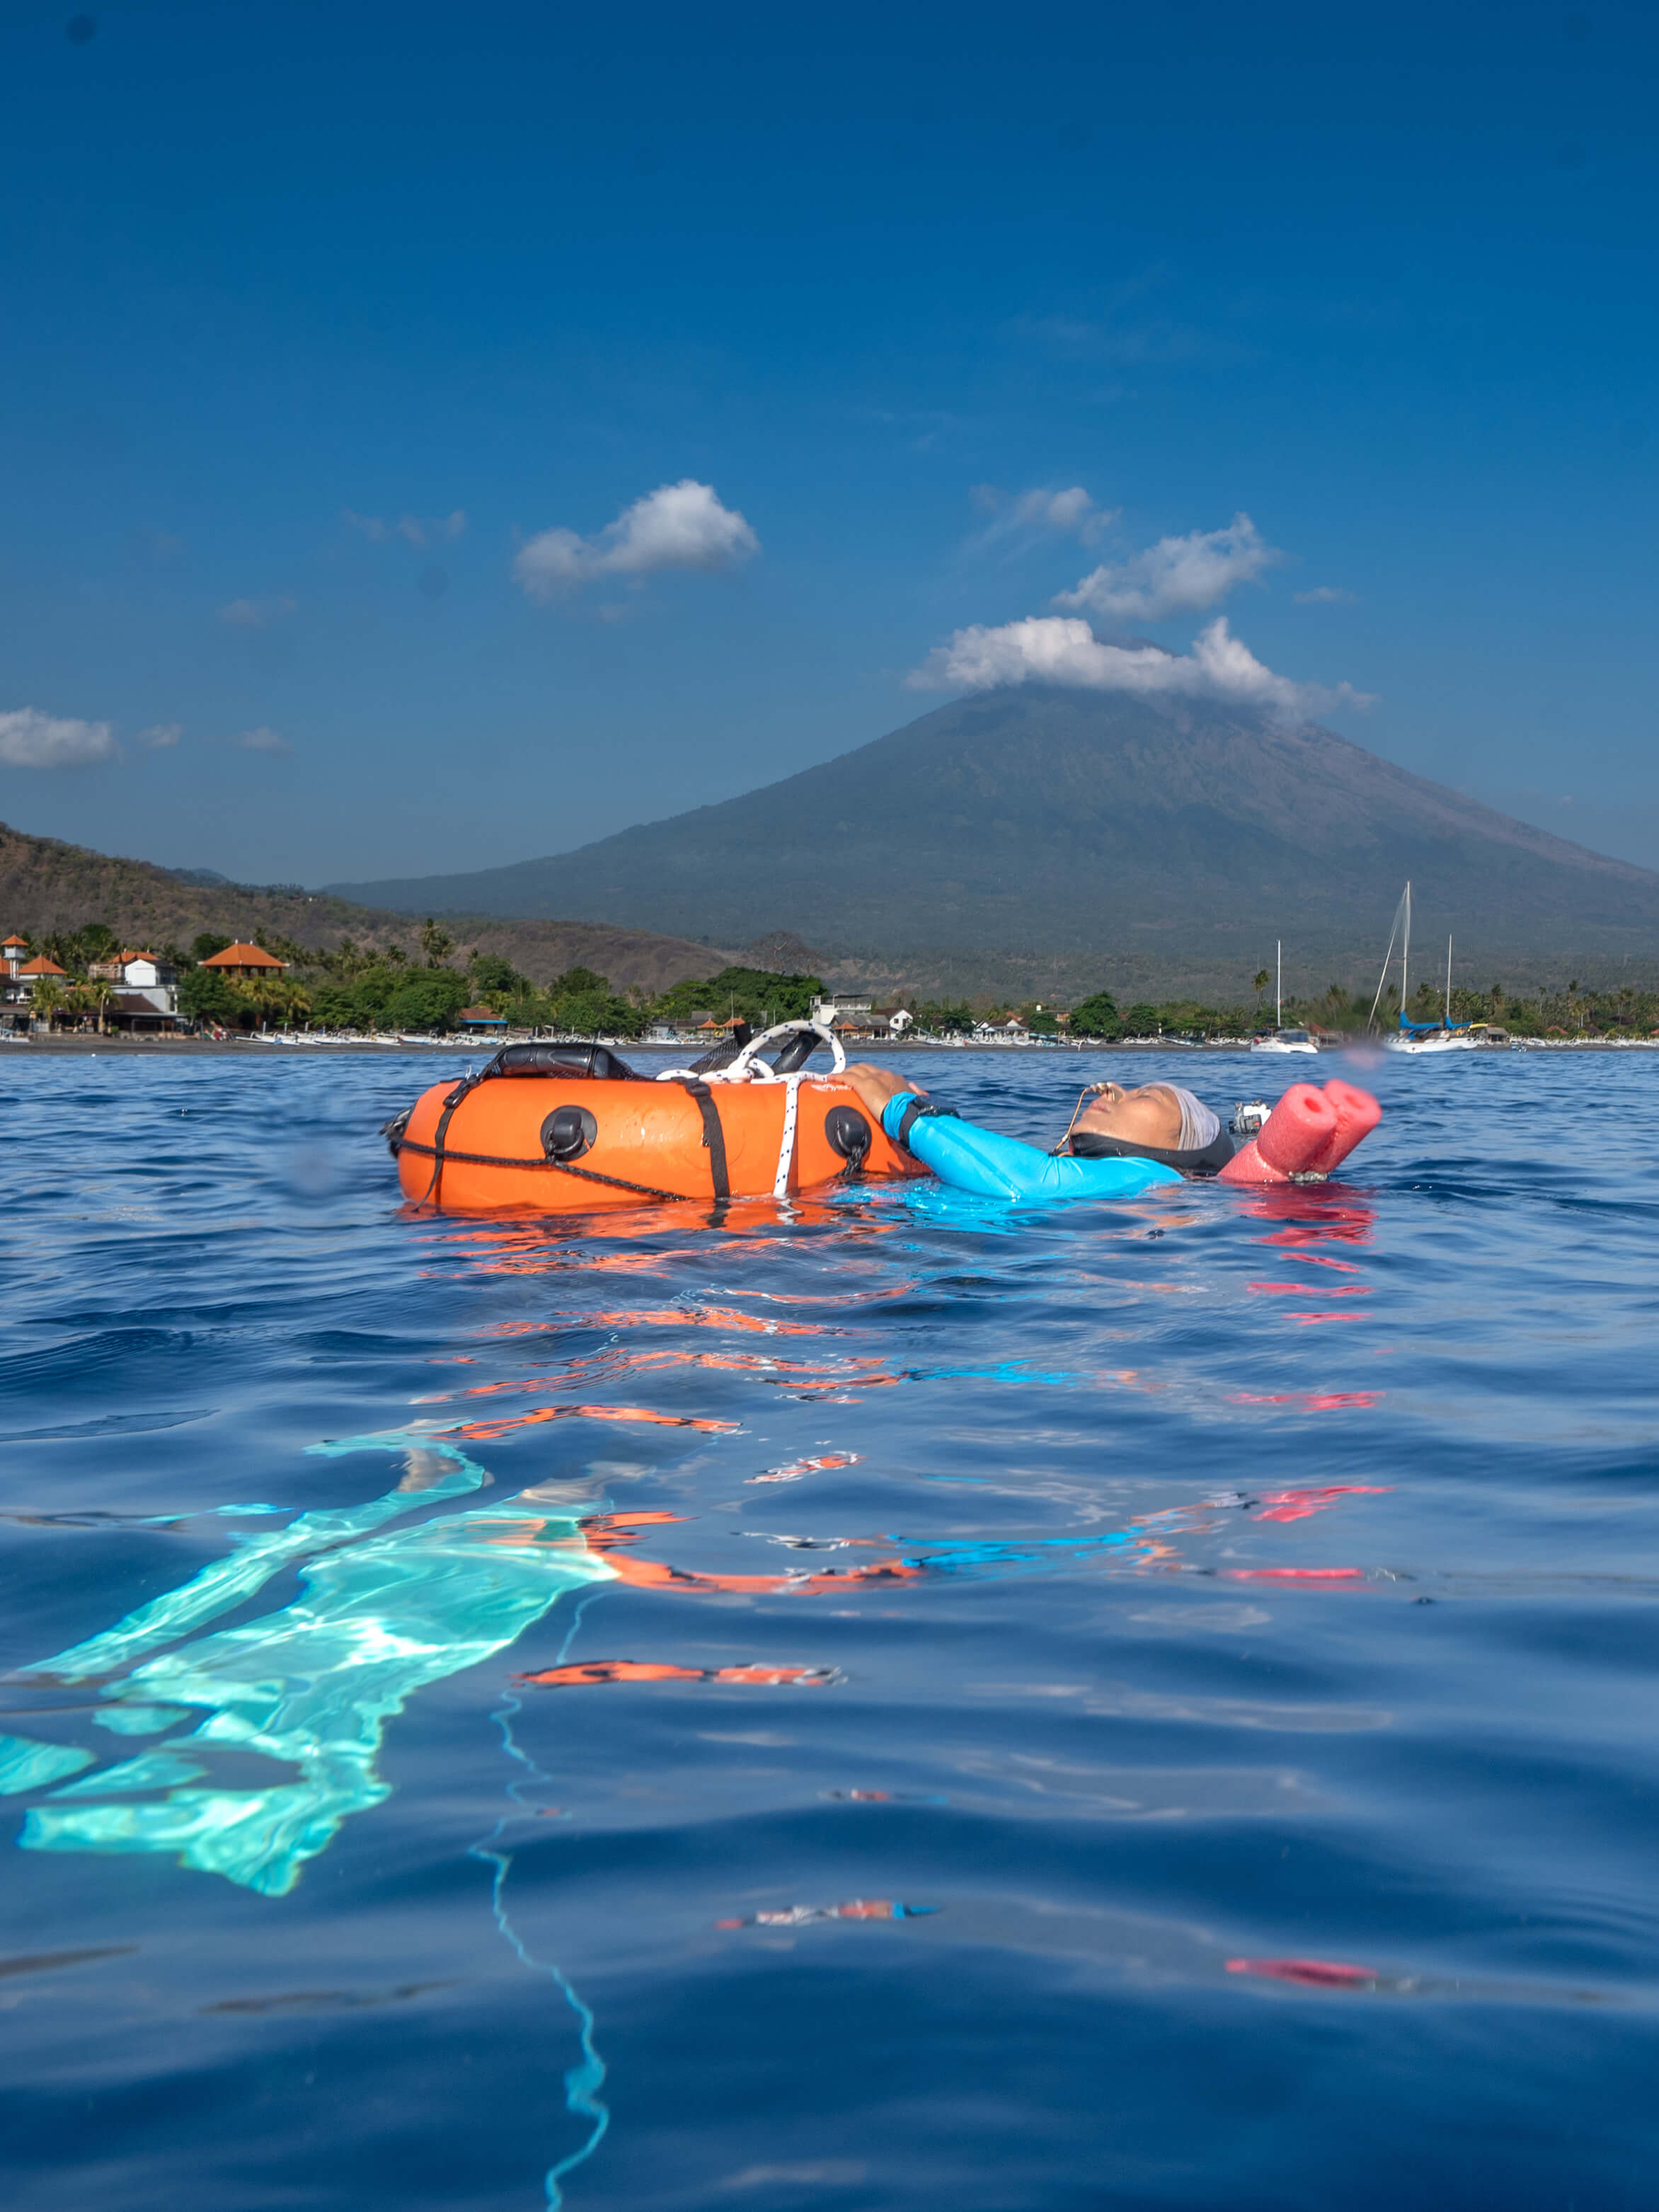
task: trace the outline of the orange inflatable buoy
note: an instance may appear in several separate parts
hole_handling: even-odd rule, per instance
[[[823,1039],[844,1066],[839,1044],[812,1024],[786,1024],[753,1041],[728,1068],[641,1078],[603,1047],[532,1044],[507,1047],[478,1075],[434,1085],[386,1129],[405,1198],[449,1212],[583,1212],[653,1200],[787,1197],[853,1174],[894,1179],[927,1173],[890,1143],[846,1083],[800,1073],[798,1063]],[[775,1068],[756,1060],[758,1047],[789,1036]]]

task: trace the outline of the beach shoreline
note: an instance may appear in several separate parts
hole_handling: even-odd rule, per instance
[[[482,1064],[501,1048],[495,1041],[465,1040],[425,1042],[362,1040],[307,1042],[274,1039],[113,1035],[30,1036],[26,1043],[0,1046],[0,1066],[37,1056],[163,1058],[211,1055],[239,1060],[269,1056],[431,1054],[435,1052],[459,1059],[467,1054]],[[1009,1054],[1183,1053],[1249,1058],[1249,1040],[1185,1043],[1165,1038],[1042,1046],[1030,1043],[953,1046],[926,1040],[848,1039],[843,1042],[849,1059],[878,1057],[892,1053],[983,1057]],[[1527,1040],[1514,1046],[1480,1047],[1480,1051],[1608,1052],[1659,1049],[1659,1040]],[[666,1060],[693,1048],[621,1041],[612,1049]],[[1321,1057],[1334,1057],[1364,1044],[1358,1038],[1352,1045],[1334,1044],[1322,1048]]]

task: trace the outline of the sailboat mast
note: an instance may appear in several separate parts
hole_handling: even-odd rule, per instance
[[[1407,1008],[1408,981],[1408,959],[1411,917],[1411,885],[1408,879],[1405,891],[1405,912],[1402,951],[1400,1025],[1402,1029],[1407,1025]]]
[[[1449,934],[1443,1026],[1449,1030],[1450,1027],[1450,1000],[1452,963],[1452,937]]]
[[[1276,1030],[1283,1028],[1282,1006],[1282,940],[1276,940]]]

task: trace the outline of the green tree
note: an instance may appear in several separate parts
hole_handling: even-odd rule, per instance
[[[581,1037],[611,1036],[637,1036],[642,1032],[647,1018],[645,1011],[604,987],[598,990],[566,995],[558,1000],[552,1025],[566,1033]]]
[[[502,1012],[509,1003],[532,996],[534,988],[528,979],[516,971],[507,959],[495,955],[475,954],[470,966],[473,990],[497,1012]]]
[[[428,917],[419,931],[419,941],[426,957],[428,968],[435,969],[441,967],[453,948],[453,938],[440,927],[432,917]]]
[[[356,995],[349,987],[337,981],[327,981],[313,988],[311,994],[313,1020],[318,1026],[330,1030],[345,1030],[367,1026],[361,1017]]]
[[[198,1022],[237,1023],[244,1010],[229,981],[220,971],[198,966],[185,972],[178,986],[178,1001],[181,1012]]]
[[[212,932],[202,932],[192,939],[190,951],[191,959],[198,964],[228,949],[234,940],[222,933]]]
[[[1072,1036],[1115,1039],[1121,1034],[1123,1024],[1115,1001],[1109,993],[1101,990],[1073,1008],[1068,1026]]]
[[[453,969],[439,967],[412,975],[396,989],[384,1006],[386,1025],[398,1030],[426,1033],[447,1031],[471,995],[466,980]]]
[[[1157,1035],[1161,1026],[1158,1008],[1149,1004],[1139,1001],[1131,1006],[1124,1018],[1124,1033],[1133,1036],[1142,1037]]]
[[[38,1020],[43,1020],[50,1031],[66,1002],[66,988],[58,979],[47,976],[36,982],[31,994],[30,1005],[32,1016]]]
[[[815,1000],[823,995],[823,983],[817,976],[734,966],[702,981],[690,980],[673,986],[659,998],[652,1010],[659,1018],[682,1020],[710,1016],[723,1020],[736,1013],[757,1027],[807,1017]]]
[[[971,1033],[976,1018],[968,1001],[922,1001],[915,1002],[911,1008],[917,1030],[935,1035]]]
[[[1272,981],[1272,974],[1264,969],[1256,972],[1253,979],[1252,987],[1257,995],[1259,1000]]]
[[[84,964],[106,960],[118,947],[118,941],[113,930],[104,922],[95,921],[83,926],[76,934],[72,942],[78,958]]]

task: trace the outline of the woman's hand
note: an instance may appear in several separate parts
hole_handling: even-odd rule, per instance
[[[878,1125],[886,1105],[895,1095],[915,1093],[924,1097],[927,1094],[921,1085],[873,1063],[849,1064],[836,1079],[848,1084]]]

